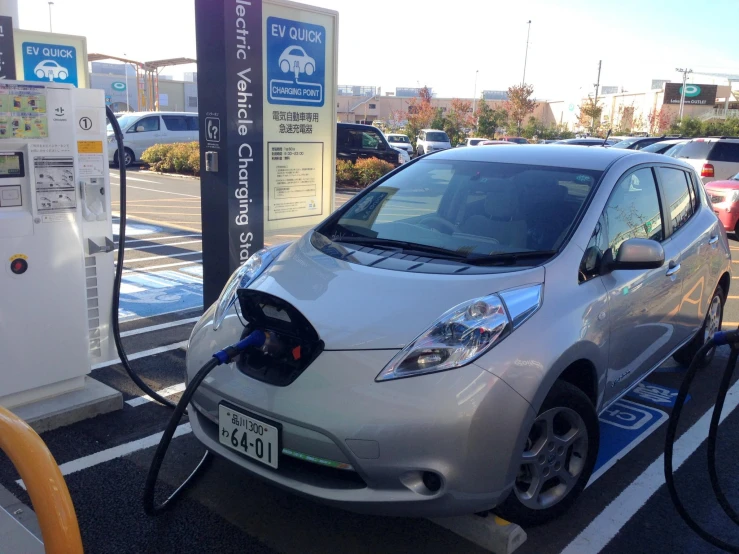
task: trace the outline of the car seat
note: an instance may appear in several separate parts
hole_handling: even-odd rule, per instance
[[[487,194],[484,203],[485,215],[475,214],[466,219],[459,227],[459,232],[498,240],[500,244],[522,248],[526,248],[527,238],[527,228],[526,221],[518,218],[518,195],[513,187],[507,186],[497,186]]]

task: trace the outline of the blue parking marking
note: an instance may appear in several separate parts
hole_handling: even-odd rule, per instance
[[[669,407],[673,407],[679,390],[643,381],[631,390],[626,396],[635,400],[645,401],[660,406]],[[686,402],[690,399],[690,395],[687,395]]]
[[[121,295],[119,317],[121,322],[145,317],[149,317],[193,309],[201,307],[203,302],[202,279],[175,271],[168,270],[149,272],[140,271],[124,274],[122,280]]]
[[[600,447],[595,467],[587,486],[589,486],[652,433],[663,423],[667,420],[668,414],[661,410],[627,400],[621,399],[608,408],[600,417]]]

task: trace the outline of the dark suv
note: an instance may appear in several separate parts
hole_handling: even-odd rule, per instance
[[[612,145],[613,148],[622,149],[640,150],[647,146],[670,139],[681,138],[677,136],[662,136],[658,137],[630,137]]]
[[[337,159],[355,162],[361,158],[376,158],[384,160],[396,167],[402,163],[401,153],[389,145],[383,134],[375,127],[367,125],[346,123],[337,123]]]

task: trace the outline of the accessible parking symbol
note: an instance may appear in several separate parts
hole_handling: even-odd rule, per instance
[[[323,26],[275,17],[267,17],[267,63],[268,101],[272,104],[313,106],[320,107],[324,105],[325,89],[325,76],[326,30]]]

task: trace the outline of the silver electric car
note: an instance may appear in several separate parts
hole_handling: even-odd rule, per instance
[[[723,303],[729,290],[731,261],[727,237],[692,166],[678,160],[633,150],[537,145],[521,148],[462,148],[435,153],[405,165],[382,178],[296,242],[257,252],[234,274],[217,302],[209,308],[191,333],[187,361],[189,379],[218,350],[259,329],[268,335],[264,346],[246,351],[233,363],[214,369],[193,397],[190,423],[197,438],[210,450],[252,474],[301,495],[355,511],[403,516],[445,516],[494,509],[505,518],[526,525],[544,522],[563,513],[583,490],[593,469],[599,446],[598,415],[672,355],[684,363],[721,325]]]

